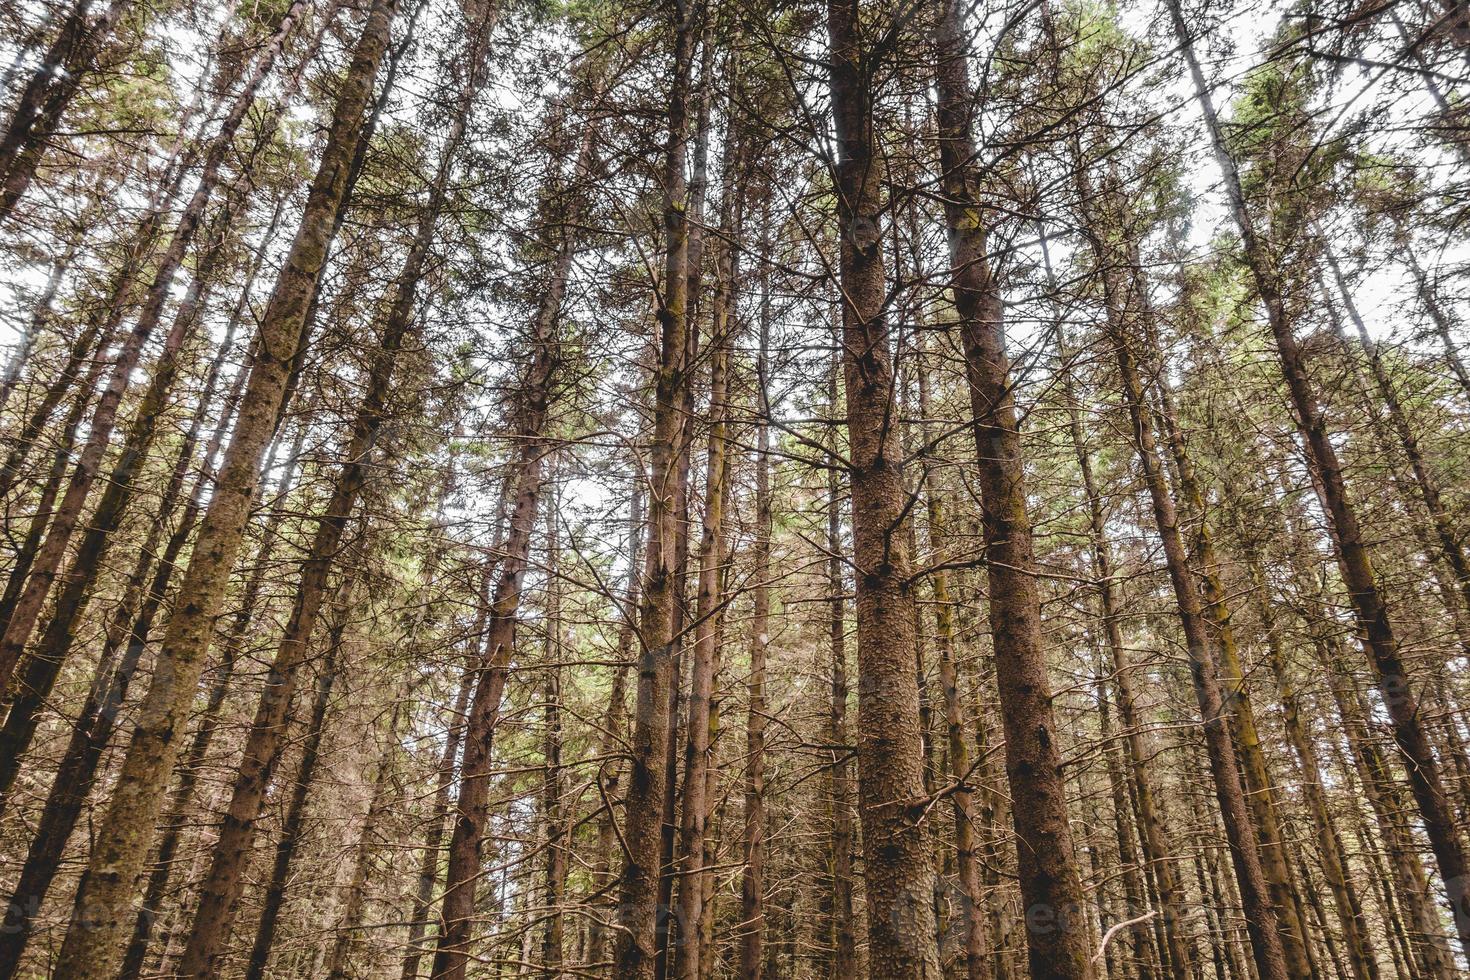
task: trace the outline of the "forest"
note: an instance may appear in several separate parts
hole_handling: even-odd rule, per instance
[[[424,980],[1453,980],[1470,968],[1470,1],[1425,0],[0,0],[0,980]]]

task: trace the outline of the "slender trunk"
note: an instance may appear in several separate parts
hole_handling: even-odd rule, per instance
[[[1375,670],[1376,682],[1393,724],[1396,745],[1403,756],[1411,789],[1425,827],[1450,905],[1462,950],[1470,956],[1470,867],[1423,720],[1411,670],[1405,661],[1380,592],[1368,545],[1359,524],[1356,508],[1348,496],[1339,459],[1307,373],[1301,349],[1293,333],[1278,281],[1257,238],[1238,172],[1225,141],[1221,125],[1177,0],[1169,0],[1170,15],[1192,78],[1242,242],[1245,260],[1265,309],[1310,466],[1315,475],[1338,565]]]
[[[1254,555],[1247,555],[1257,602],[1257,610],[1265,630],[1271,669],[1282,704],[1286,731],[1302,769],[1302,783],[1316,833],[1322,871],[1332,894],[1350,965],[1355,980],[1378,980],[1379,974],[1356,886],[1349,871],[1346,857],[1324,792],[1322,769],[1315,744],[1303,719],[1299,697],[1288,675],[1286,656],[1275,624],[1264,573]]]
[[[836,460],[840,458],[838,426],[840,418],[840,380],[842,369],[842,328],[840,304],[832,303],[833,348],[827,386],[832,463],[827,470],[827,567],[829,602],[830,697],[826,735],[832,756],[829,779],[831,908],[830,939],[833,951],[828,980],[845,980],[857,973],[857,939],[854,919],[852,857],[853,845],[852,792],[846,715],[849,692],[847,676],[845,586],[842,567],[844,551],[841,529],[841,479]]]
[[[938,132],[953,290],[965,355],[983,518],[990,615],[1015,830],[1031,972],[1035,978],[1086,978],[1092,975],[1083,921],[1084,898],[1069,827],[1058,735],[1047,674],[1019,430],[1004,339],[1002,301],[987,261],[986,220],[979,206],[967,47],[956,0],[942,0],[935,31]]]
[[[25,327],[0,379],[0,412],[4,409],[19,382],[21,374],[28,363],[36,342],[53,319],[53,306],[61,282],[76,256],[77,249],[74,245],[68,249],[65,255],[53,262],[46,284],[34,305],[34,312]]]
[[[1269,884],[1262,869],[1255,832],[1233,746],[1224,695],[1217,674],[1216,648],[1207,632],[1196,579],[1188,563],[1173,498],[1166,483],[1148,415],[1136,363],[1125,338],[1115,331],[1113,337],[1140,462],[1150,495],[1189,652],[1192,677],[1200,707],[1209,762],[1242,901],[1256,965],[1262,980],[1278,980],[1289,975],[1283,942],[1272,905]]]
[[[631,482],[627,548],[628,564],[623,593],[623,621],[618,635],[617,662],[610,688],[608,715],[600,745],[600,757],[604,760],[598,772],[599,788],[604,810],[598,826],[598,847],[593,880],[600,893],[610,891],[617,883],[613,861],[614,851],[619,841],[616,820],[616,809],[621,772],[619,748],[623,743],[627,677],[636,639],[642,548],[644,537],[643,511],[645,483],[640,474],[636,474]],[[593,922],[588,961],[593,966],[604,966],[608,955],[609,925],[598,915]]]
[[[1133,667],[1122,633],[1113,558],[1106,526],[1106,518],[1084,435],[1067,350],[1062,346],[1059,332],[1059,361],[1064,365],[1061,384],[1069,416],[1069,430],[1087,500],[1093,573],[1098,593],[1101,623],[1111,662],[1112,686],[1123,728],[1131,774],[1132,796],[1138,811],[1142,852],[1160,901],[1160,928],[1171,974],[1182,978],[1193,972],[1190,943],[1184,931],[1187,900],[1176,867],[1172,840],[1157,797],[1152,769],[1153,749],[1148,743],[1136,705],[1133,683]]]
[[[770,465],[769,405],[767,397],[770,318],[769,272],[762,275],[759,334],[755,384],[757,400],[755,478],[756,509],[752,561],[752,611],[750,625],[750,671],[747,683],[748,697],[745,752],[741,895],[738,977],[742,980],[762,980],[765,957],[765,861],[766,857],[765,794],[765,736],[767,717],[765,690],[769,630],[772,511]]]
[[[1460,346],[1452,334],[1452,322],[1439,301],[1434,285],[1430,282],[1411,247],[1405,247],[1403,252],[1412,275],[1417,293],[1427,312],[1443,345],[1445,358],[1466,397],[1470,399],[1470,374],[1460,354]]]
[[[462,677],[447,729],[444,747],[436,770],[437,782],[430,817],[426,824],[407,945],[409,949],[403,962],[402,980],[416,980],[420,962],[425,949],[424,937],[432,906],[450,801],[450,793],[455,780],[458,753],[464,731],[464,722],[474,677],[473,669],[467,669]],[[484,633],[489,604],[488,597],[482,597],[474,631],[476,638]]]
[[[332,692],[339,675],[339,651],[346,616],[339,616],[327,638],[327,658],[320,671],[303,741],[302,754],[293,782],[291,794],[275,849],[271,873],[262,900],[262,911],[245,971],[246,980],[261,980],[265,977],[279,916],[284,903],[291,863],[303,835],[306,809],[319,759],[326,718],[331,702]],[[345,596],[350,591],[344,587],[341,594]]]
[[[640,652],[629,786],[625,806],[626,859],[620,883],[619,935],[615,953],[615,973],[626,980],[647,980],[655,975],[659,943],[658,897],[661,874],[663,807],[669,773],[669,721],[675,673],[676,578],[682,571],[677,563],[679,462],[682,455],[681,410],[689,365],[684,361],[687,346],[688,246],[686,155],[688,140],[689,95],[698,15],[695,0],[675,0],[671,6],[675,30],[668,108],[668,131],[662,180],[665,242],[663,292],[659,306],[659,361],[655,384],[654,428],[651,451],[647,572],[640,618]]]
[[[301,340],[304,316],[324,264],[334,218],[343,201],[350,164],[372,92],[372,82],[387,46],[396,0],[375,0],[339,91],[324,150],[300,226],[261,323],[257,348],[235,430],[180,590],[180,597],[158,656],[158,667],[141,709],[111,803],[102,820],[57,962],[58,973],[80,980],[113,976],[120,958],[120,944],[130,922],[135,881],[145,859],[170,772],[179,752],[181,730],[189,712],[213,627],[240,545],[264,450]]]
[[[335,939],[324,970],[327,980],[346,980],[357,973],[349,972],[349,962],[367,905],[367,886],[376,849],[379,825],[393,799],[395,782],[393,775],[399,723],[403,708],[401,702],[394,710],[388,733],[388,746],[380,758],[370,803],[354,852],[352,876],[346,888]]]
[[[1253,702],[1246,682],[1218,557],[1204,493],[1175,408],[1147,295],[1135,242],[1127,242],[1128,267],[1140,308],[1146,340],[1151,350],[1149,369],[1159,404],[1158,412],[1177,476],[1177,484],[1194,525],[1192,544],[1208,618],[1215,637],[1226,701],[1231,708],[1230,723],[1257,838],[1258,850],[1280,928],[1289,973],[1300,980],[1313,977],[1305,925],[1299,912],[1300,896],[1287,860],[1279,800],[1262,746]]]
[[[559,575],[560,553],[559,526],[561,503],[558,490],[554,489],[551,504],[546,516],[547,532],[545,638],[546,675],[543,706],[544,718],[542,807],[546,830],[545,881],[545,922],[542,940],[542,975],[551,980],[561,977],[565,946],[565,916],[563,911],[570,860],[568,815],[564,812],[563,733],[561,715],[562,699],[563,621]]]
[[[1470,565],[1453,519],[1445,506],[1438,483],[1428,466],[1414,431],[1376,344],[1367,329],[1334,254],[1328,248],[1326,258],[1345,308],[1366,354],[1371,374],[1388,416],[1389,422],[1412,473],[1420,502],[1429,514],[1442,560],[1454,574],[1454,585],[1462,604],[1461,611],[1470,611]]]
[[[249,629],[255,622],[257,605],[270,568],[283,510],[276,508],[262,530],[262,546],[247,582],[217,665],[206,702],[183,762],[177,768],[177,784],[169,795],[168,808],[159,825],[163,833],[119,973],[119,980],[135,980],[140,975],[154,926],[160,912],[185,828],[188,810],[220,722],[221,711],[231,689],[235,667],[242,656]],[[222,417],[205,454],[206,467],[194,489],[192,499],[161,563],[150,594],[133,625],[134,642],[145,643],[176,567],[176,559],[201,509],[201,493],[212,473],[210,465],[222,440],[226,418]],[[279,483],[281,497],[292,487],[307,429],[299,426]],[[226,404],[236,405],[248,373],[248,364],[236,380],[235,389]],[[272,471],[279,441],[273,443],[263,473]]]
[[[524,577],[542,489],[543,458],[550,447],[545,432],[552,396],[552,382],[561,357],[558,341],[559,322],[575,251],[575,236],[569,229],[562,229],[528,345],[532,353],[528,374],[519,389],[518,452],[506,486],[514,488],[509,527],[491,603],[484,655],[479,665],[468,718],[442,906],[438,944],[430,974],[436,980],[464,980],[468,968],[477,883],[480,876],[481,848],[490,812],[489,783],[494,735],[512,654]],[[579,172],[584,168],[592,141],[589,127],[575,166]]]
[[[711,362],[709,424],[704,520],[702,529],[685,758],[679,849],[681,856],[679,901],[676,918],[680,930],[675,955],[675,975],[684,980],[693,980],[704,975],[699,958],[699,939],[703,929],[704,904],[703,862],[709,810],[707,783],[710,711],[715,675],[718,612],[721,601],[721,566],[726,550],[723,512],[725,464],[726,377],[731,346],[726,323],[717,323],[711,339],[715,347]]]

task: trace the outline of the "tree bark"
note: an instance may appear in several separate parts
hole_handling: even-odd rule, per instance
[[[939,973],[933,905],[934,877],[921,820],[925,805],[918,693],[913,667],[915,604],[907,539],[908,497],[903,484],[890,335],[885,314],[886,289],[881,224],[883,199],[870,84],[877,73],[879,56],[866,42],[856,0],[828,0],[827,21],[830,42],[829,77],[838,152],[834,176],[840,239],[840,282],[842,291],[844,365],[856,575],[859,682],[858,762],[871,975],[886,980],[931,977]]]
[[[199,534],[158,659],[153,682],[145,696],[114,794],[99,830],[57,963],[59,973],[80,980],[109,977],[115,972],[130,912],[135,880],[145,859],[170,772],[179,752],[179,735],[188,714],[214,622],[239,549],[264,450],[300,343],[305,314],[327,256],[328,236],[345,193],[349,167],[372,92],[372,82],[387,45],[396,0],[375,0],[339,91],[327,140],[301,223],[259,328],[259,341],[237,424]]]
[[[1353,502],[1348,496],[1339,459],[1307,373],[1301,348],[1294,336],[1278,281],[1258,240],[1237,169],[1225,141],[1217,114],[1177,0],[1169,0],[1170,15],[1191,75],[1243,245],[1243,255],[1265,309],[1306,452],[1307,461],[1315,475],[1338,565],[1374,668],[1378,688],[1393,723],[1395,741],[1404,758],[1411,790],[1427,833],[1450,905],[1462,950],[1470,957],[1470,866],[1421,714],[1413,676],[1399,649],[1398,640],[1379,591],[1378,580]]]
[[[1085,905],[1069,827],[1064,781],[1044,649],[1020,437],[1004,339],[1001,296],[988,267],[985,218],[978,197],[967,46],[956,0],[940,0],[935,31],[937,114],[945,213],[950,245],[951,282],[965,355],[983,518],[990,618],[1000,699],[1031,972],[1035,978],[1086,978],[1092,975],[1083,913]],[[972,973],[979,970],[978,955],[971,962]]]
[[[690,90],[698,11],[695,0],[673,0],[670,9],[675,31],[668,109],[668,130],[663,172],[664,256],[663,294],[658,305],[659,357],[655,383],[654,430],[652,435],[647,566],[639,628],[640,652],[629,783],[625,805],[625,863],[619,886],[619,934],[615,952],[615,974],[627,980],[648,980],[655,975],[658,946],[658,895],[661,871],[663,804],[668,773],[670,694],[675,682],[675,617],[679,463],[683,443],[680,413],[689,366],[684,360],[687,346],[688,246],[686,158]]]

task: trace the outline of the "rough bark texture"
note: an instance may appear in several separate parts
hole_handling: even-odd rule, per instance
[[[846,410],[850,449],[859,678],[858,761],[871,976],[888,980],[938,976],[933,899],[934,876],[920,819],[925,805],[918,691],[913,668],[915,598],[911,590],[906,491],[903,482],[890,336],[884,310],[886,288],[881,227],[881,164],[876,152],[870,86],[878,68],[854,0],[832,0],[827,7],[830,44],[830,83],[838,150],[835,178],[840,247]]]
[[[1370,552],[1343,477],[1342,469],[1289,319],[1277,277],[1256,234],[1237,169],[1226,144],[1209,89],[1194,50],[1177,0],[1169,0],[1170,14],[1195,87],[1242,242],[1245,260],[1266,312],[1284,378],[1323,505],[1339,569],[1373,665],[1377,686],[1393,724],[1395,741],[1404,759],[1410,787],[1428,836],[1450,905],[1462,950],[1470,957],[1470,866],[1423,719],[1412,673],[1405,661],[1381,595]]]
[[[113,798],[101,823],[56,965],[60,974],[80,980],[111,977],[119,963],[121,941],[130,922],[134,883],[144,861],[200,673],[214,623],[237,554],[259,472],[260,463],[299,343],[306,310],[326,258],[328,235],[345,191],[349,166],[371,95],[373,79],[388,42],[395,0],[375,0],[341,86],[327,140],[298,231],[260,325],[258,346],[234,433],[198,537],[158,659],[153,681],[143,702]]]
[[[943,0],[935,34],[939,143],[954,295],[965,356],[982,505],[989,590],[989,611],[1003,724],[1031,973],[1034,978],[1085,978],[1091,975],[1082,889],[1068,823],[1065,788],[1042,637],[1040,609],[1019,433],[1004,337],[1001,296],[988,268],[985,230],[973,164],[975,150],[970,121],[972,109],[965,39],[959,10],[953,0]]]
[[[659,359],[655,379],[654,429],[650,454],[649,534],[646,575],[640,619],[640,657],[625,818],[626,859],[619,887],[619,933],[615,954],[615,973],[630,980],[653,978],[658,947],[658,895],[661,866],[663,811],[668,769],[670,699],[674,680],[674,646],[678,463],[681,452],[681,408],[686,380],[688,249],[686,157],[690,81],[697,16],[693,0],[675,0],[671,5],[675,34],[663,179],[664,249],[663,291],[659,308]]]

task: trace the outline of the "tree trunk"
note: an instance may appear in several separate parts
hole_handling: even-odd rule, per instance
[[[239,548],[264,449],[301,339],[305,313],[326,258],[328,235],[345,193],[349,167],[372,91],[372,82],[387,44],[396,0],[375,0],[339,91],[331,127],[301,223],[261,323],[257,349],[235,430],[161,649],[153,681],[143,703],[111,803],[101,824],[57,963],[59,973],[80,980],[112,976],[122,952],[118,947],[129,922],[135,880],[145,859],[170,772],[179,752],[179,735],[189,711],[215,619]]]
[[[400,701],[393,712],[388,733],[388,746],[381,756],[369,807],[354,851],[352,876],[346,888],[342,914],[336,930],[336,937],[324,971],[328,980],[346,980],[355,974],[349,972],[349,961],[366,908],[367,888],[379,825],[394,796],[393,764],[395,760],[402,705]]]
[[[339,610],[340,614],[327,639],[326,659],[317,678],[316,689],[303,740],[302,755],[293,781],[292,790],[275,848],[273,864],[262,902],[262,911],[245,971],[246,980],[264,980],[279,917],[284,902],[291,865],[297,847],[302,840],[305,824],[305,813],[319,759],[326,718],[339,671],[340,648],[345,619],[345,610]],[[350,594],[350,586],[345,582],[340,594],[345,597]]]
[[[767,720],[765,689],[769,631],[772,506],[770,484],[769,404],[767,395],[770,318],[769,272],[762,270],[759,333],[755,378],[756,394],[755,522],[752,561],[753,577],[745,757],[740,928],[738,977],[742,980],[762,980],[766,949],[765,878],[766,841],[765,800],[765,735]],[[768,240],[763,223],[763,240]]]
[[[456,767],[474,675],[473,669],[467,669],[462,677],[449,722],[443,751],[436,770],[437,782],[430,817],[426,825],[407,944],[410,950],[405,956],[401,980],[416,980],[420,961],[425,949],[424,938],[438,878],[438,867],[443,848],[443,838],[450,802],[450,792],[455,781]],[[484,633],[490,600],[485,596],[481,600],[474,633],[477,637]],[[485,576],[488,587],[489,574]]]
[[[955,0],[941,0],[935,34],[938,131],[953,291],[965,356],[983,516],[990,617],[1003,726],[1032,977],[1065,980],[1092,976],[1083,917],[1085,905],[1070,832],[1058,737],[1047,674],[1021,446],[1003,330],[1002,300],[987,261],[986,220],[979,206],[967,50],[960,11]]]
[[[835,173],[843,308],[843,337],[857,595],[859,686],[858,759],[871,976],[894,980],[938,975],[933,904],[934,877],[921,820],[925,807],[918,692],[913,670],[914,604],[907,539],[908,497],[903,484],[890,337],[885,314],[886,290],[881,224],[882,179],[869,86],[878,67],[876,54],[865,46],[856,0],[828,0],[827,13],[830,85],[838,151]]]
[[[548,445],[545,429],[551,403],[553,376],[560,362],[559,322],[575,252],[575,237],[570,228],[562,228],[549,275],[527,344],[532,354],[527,376],[518,390],[518,452],[507,479],[514,492],[509,528],[493,594],[484,656],[479,667],[467,721],[454,826],[450,843],[438,942],[431,972],[433,980],[464,980],[468,966],[482,843],[489,815],[489,781],[494,733],[513,649],[522,588],[542,487],[542,468]],[[576,166],[578,173],[586,166],[591,144],[591,128],[586,132]]]
[[[1100,234],[1090,227],[1088,235],[1103,273],[1109,339],[1114,347],[1126,406],[1130,416],[1136,450],[1150,497],[1188,650],[1192,677],[1201,713],[1208,758],[1242,901],[1256,965],[1262,980],[1281,980],[1289,975],[1283,944],[1257,847],[1257,840],[1232,742],[1225,698],[1217,674],[1216,648],[1206,629],[1199,587],[1188,560],[1178,522],[1174,499],[1166,482],[1136,361],[1127,334],[1126,318],[1134,307],[1132,287],[1104,246]]]
[[[830,439],[831,463],[827,470],[827,570],[829,603],[830,696],[826,736],[832,756],[828,790],[831,833],[829,851],[831,885],[830,940],[833,951],[828,980],[844,980],[857,974],[857,928],[854,920],[852,859],[853,845],[852,795],[847,708],[849,695],[846,646],[845,585],[842,567],[845,550],[842,538],[841,479],[837,462],[841,457],[838,430],[840,419],[840,381],[843,363],[841,306],[832,302],[833,347],[827,385],[827,406],[831,422]]]
[[[668,768],[670,695],[677,678],[674,662],[678,519],[678,483],[683,440],[680,413],[690,365],[684,361],[687,344],[688,250],[686,151],[688,140],[688,105],[698,12],[695,0],[674,0],[671,9],[675,30],[672,73],[668,105],[668,131],[662,182],[665,242],[663,293],[658,309],[660,353],[655,385],[654,428],[651,451],[647,572],[640,618],[640,653],[629,787],[625,805],[626,860],[620,883],[619,933],[615,954],[615,974],[626,980],[647,980],[655,975],[658,937],[663,811]]]

